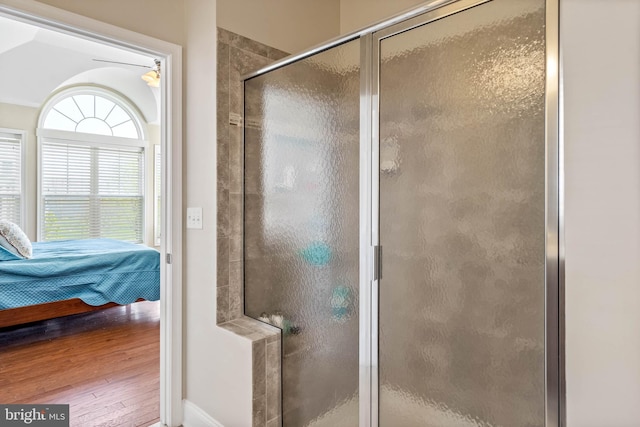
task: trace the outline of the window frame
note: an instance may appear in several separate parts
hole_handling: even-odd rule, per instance
[[[148,140],[148,135],[143,114],[141,112],[132,101],[112,89],[95,85],[76,85],[64,88],[55,92],[46,99],[44,103],[38,119],[38,130],[57,131],[71,134],[75,134],[112,137],[133,141],[144,141]],[[47,117],[57,104],[64,99],[78,95],[90,95],[103,97],[124,109],[131,117],[134,125],[139,135],[139,139],[102,135],[71,131],[48,129],[44,127],[44,123]]]
[[[153,216],[153,234],[154,246],[158,247],[161,245],[162,237],[162,226],[161,222],[162,202],[162,186],[161,182],[162,178],[162,152],[160,143],[153,145],[153,206],[152,210]]]
[[[23,230],[27,230],[26,217],[26,205],[27,201],[26,192],[26,181],[27,175],[26,166],[27,132],[26,130],[9,128],[0,127],[0,134],[3,135],[18,136],[20,140],[19,144],[20,148],[20,204],[19,202],[20,210],[19,221],[18,226]]]
[[[136,106],[124,96],[111,89],[95,86],[81,85],[68,87],[60,90],[51,95],[44,103],[38,119],[38,126],[36,130],[37,142],[37,206],[36,233],[38,241],[42,241],[44,234],[42,217],[44,210],[42,192],[42,158],[43,150],[42,146],[48,141],[86,146],[114,148],[120,147],[133,148],[140,148],[142,152],[143,167],[142,180],[143,201],[142,206],[142,229],[141,244],[149,245],[153,243],[148,241],[147,226],[150,214],[147,201],[150,196],[148,189],[149,182],[147,153],[150,148],[146,126],[143,116]],[[133,123],[141,139],[88,133],[44,128],[44,122],[54,106],[64,99],[77,95],[92,95],[106,98],[122,108],[130,115]]]

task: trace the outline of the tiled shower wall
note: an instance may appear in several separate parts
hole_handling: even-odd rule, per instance
[[[241,77],[250,72],[255,71],[278,59],[285,57],[286,53],[225,30],[218,28],[217,109],[217,170],[218,218],[217,239],[218,243],[217,274],[217,323],[223,323],[242,316],[242,233],[243,161],[242,127],[236,120],[242,116],[242,88]]]
[[[280,361],[281,343],[279,330],[249,318],[243,316],[243,292],[242,285],[243,257],[242,214],[243,184],[243,151],[241,118],[242,114],[242,89],[241,76],[261,68],[276,60],[283,58],[288,54],[218,27],[217,48],[217,205],[217,322],[221,327],[252,341],[253,427],[273,427],[281,425],[280,412]]]

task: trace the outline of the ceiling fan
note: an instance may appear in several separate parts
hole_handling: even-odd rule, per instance
[[[149,87],[159,87],[160,82],[161,68],[161,61],[154,58],[155,66],[151,67],[153,66],[115,61],[98,59],[94,59],[92,60],[98,62],[113,63],[118,64],[138,67],[151,69],[152,70],[142,75],[141,79],[145,81]]]

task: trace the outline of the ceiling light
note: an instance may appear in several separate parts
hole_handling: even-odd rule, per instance
[[[154,69],[142,75],[141,78],[146,82],[148,86],[153,87],[159,87],[160,83],[160,79],[161,63],[158,59],[154,60],[156,65]]]

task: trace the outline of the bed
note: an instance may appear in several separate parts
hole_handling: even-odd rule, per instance
[[[6,260],[0,262],[0,328],[40,320],[99,309],[117,305],[125,305],[142,300],[154,301],[160,298],[160,252],[148,247],[110,239],[88,239],[33,243],[33,254],[31,259]]]

